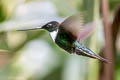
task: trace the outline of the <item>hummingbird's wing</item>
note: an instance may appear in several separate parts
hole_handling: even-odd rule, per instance
[[[71,16],[66,19],[60,24],[60,28],[64,29],[65,31],[70,33],[75,37],[77,38],[78,34],[81,30],[81,29],[83,26],[84,21],[82,20],[84,20],[83,17],[82,13],[78,13],[80,14],[76,14],[72,16]]]
[[[94,30],[96,26],[96,23],[95,22],[91,22],[86,24],[84,24],[85,16],[83,13],[78,13],[80,14],[76,14],[74,15],[69,17],[60,24],[60,28],[64,29],[65,31],[71,33],[72,34],[75,39],[76,37],[76,40],[81,41],[79,40],[83,40],[90,36],[91,34]]]
[[[85,56],[97,59],[106,63],[108,62],[108,60],[100,56],[95,54],[94,52],[87,48],[83,45],[81,44],[77,41],[74,42],[75,52],[76,54]]]
[[[77,40],[80,41],[80,40],[84,40],[90,36],[94,31],[95,30],[97,25],[96,22],[91,22],[86,24],[85,24],[83,28],[82,26],[82,29],[78,34]]]

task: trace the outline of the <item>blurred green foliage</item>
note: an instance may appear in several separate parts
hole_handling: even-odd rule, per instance
[[[110,10],[114,10],[117,4],[118,5],[120,2],[120,0],[111,0],[109,1],[110,9]]]
[[[54,44],[54,42],[52,41],[48,32],[44,30],[37,30],[33,31],[29,31],[23,32],[23,35],[25,36],[20,36],[23,40],[24,41],[19,44],[17,44],[17,42],[13,41],[15,42],[13,43],[18,45],[12,48],[9,43],[9,37],[8,37],[10,33],[15,34],[18,36],[19,31],[4,31],[0,32],[0,49],[8,50],[9,51],[10,59],[9,64],[5,65],[5,67],[0,69],[0,79],[3,80],[20,80],[17,78],[22,71],[21,72],[22,65],[14,65],[16,64],[18,59],[22,53],[20,54],[19,54],[21,50],[24,50],[25,46],[30,42],[37,39],[44,39],[51,47],[55,55],[59,56],[60,58],[60,62],[59,62],[57,67],[52,70],[49,74],[42,78],[42,79],[33,75],[26,78],[23,80],[63,80],[62,75],[63,75],[63,71],[65,67],[65,65],[67,61],[72,55],[66,54],[68,53],[64,51]],[[100,20],[100,1],[98,0],[53,0],[49,1],[52,2],[55,6],[57,10],[59,17],[67,17],[78,12],[83,12],[87,16],[85,19],[85,23],[87,23],[93,21]],[[3,23],[9,21],[11,21],[15,13],[16,9],[19,4],[19,0],[0,0],[0,22]],[[81,63],[86,69],[84,69],[86,74],[82,74],[82,73],[83,72],[78,72],[81,73],[83,77],[84,76],[85,76],[84,80],[98,80],[99,76],[99,64],[97,61],[90,59],[91,60],[86,59],[85,62]],[[100,49],[102,46],[98,38],[98,32],[101,30],[97,29],[96,28],[96,32],[90,37],[84,41],[84,44],[88,46],[92,49],[97,53],[101,50]],[[120,75],[120,65],[119,61],[120,53],[116,54],[115,62],[115,80],[120,80],[119,73]],[[120,0],[110,0],[109,2],[110,6],[111,14],[113,10],[114,11],[115,8],[118,3],[120,3]],[[41,1],[41,2],[46,0],[23,0],[23,3],[20,4],[26,4],[30,2]],[[10,37],[11,38],[13,38],[12,34]],[[83,64],[86,62],[87,62],[87,64]],[[81,80],[83,79],[79,79],[77,80]],[[20,39],[15,39],[18,40]],[[1,29],[1,25],[0,27]],[[20,27],[22,27],[21,25]],[[49,66],[48,67],[49,69]]]
[[[10,0],[12,1],[8,0],[0,0],[0,22],[5,21],[3,20],[9,19],[12,14],[13,14],[14,9],[16,6],[17,5],[16,0]]]

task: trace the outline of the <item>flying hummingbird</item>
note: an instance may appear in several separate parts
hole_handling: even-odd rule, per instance
[[[69,53],[74,53],[76,54],[85,56],[100,60],[100,61],[107,62],[108,62],[108,60],[96,54],[92,51],[80,43],[81,38],[84,38],[85,35],[84,35],[86,31],[88,35],[87,35],[88,37],[91,31],[89,30],[92,29],[88,26],[89,27],[83,27],[84,25],[83,24],[83,16],[80,14],[76,14],[78,15],[74,15],[69,17],[61,23],[61,24],[56,21],[53,21],[49,22],[46,24],[40,27],[31,28],[27,29],[19,29],[18,31],[36,30],[37,29],[44,29],[50,32],[51,36],[53,40],[59,47],[63,49]],[[53,33],[57,35],[54,36],[52,35]],[[82,30],[82,26],[83,28]]]

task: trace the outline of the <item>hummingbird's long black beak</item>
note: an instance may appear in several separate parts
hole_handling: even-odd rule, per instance
[[[23,29],[17,29],[17,31],[25,31],[32,30],[43,29],[42,27],[33,27],[35,28],[31,28]]]

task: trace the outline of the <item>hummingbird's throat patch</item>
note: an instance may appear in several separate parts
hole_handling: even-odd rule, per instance
[[[51,32],[50,33],[50,34],[52,38],[52,39],[54,42],[57,35],[58,31],[58,30],[55,31]]]

